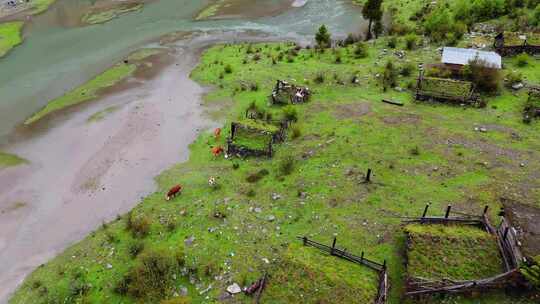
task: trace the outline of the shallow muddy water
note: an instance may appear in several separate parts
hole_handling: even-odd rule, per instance
[[[277,16],[244,20],[228,20],[192,21],[194,16],[209,2],[189,0],[157,0],[146,5],[142,11],[129,14],[105,24],[85,27],[73,27],[81,11],[90,0],[60,0],[47,13],[32,18],[27,24],[25,32],[25,42],[6,57],[0,59],[0,139],[11,131],[16,124],[45,105],[47,101],[60,95],[67,90],[86,81],[134,49],[162,35],[173,31],[208,30],[216,29],[239,30],[251,29],[263,31],[279,36],[283,35],[296,36],[300,39],[312,35],[318,25],[325,22],[334,33],[342,34],[358,30],[362,21],[360,12],[349,4],[349,1],[311,0],[301,8],[292,8]],[[286,0],[268,0],[273,3]],[[254,11],[253,14],[258,15],[262,12]],[[273,8],[276,6],[261,6]]]
[[[198,134],[216,124],[203,114],[205,110],[200,106],[204,89],[187,77],[196,64],[201,48],[218,42],[294,40],[308,42],[321,22],[327,24],[333,33],[341,35],[358,30],[362,24],[360,12],[346,1],[310,0],[303,7],[292,7],[276,15],[275,9],[283,0],[268,0],[273,5],[263,6],[253,16],[272,15],[255,19],[247,13],[236,19],[196,22],[191,19],[209,2],[188,0],[152,0],[141,11],[126,15],[102,25],[78,27],[78,18],[88,6],[89,0],[60,0],[47,13],[33,18],[25,29],[25,43],[0,60],[0,150],[14,153],[28,160],[29,164],[0,171],[0,303],[7,303],[8,296],[33,269],[87,234],[101,224],[130,209],[144,196],[156,190],[154,177],[166,168],[189,158],[188,146]],[[194,33],[169,46],[171,55],[166,64],[154,78],[144,80],[136,87],[112,93],[98,100],[61,113],[31,128],[21,126],[22,121],[54,98],[91,78],[139,47],[167,40],[174,41],[175,34],[161,39],[163,35],[177,31]],[[89,116],[113,106],[116,110],[100,121],[88,124]]]

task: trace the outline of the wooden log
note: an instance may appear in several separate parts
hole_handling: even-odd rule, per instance
[[[400,106],[404,106],[404,103],[398,101],[394,101],[386,99],[382,99],[382,102],[393,105]]]

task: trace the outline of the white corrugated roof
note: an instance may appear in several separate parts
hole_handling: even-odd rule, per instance
[[[442,63],[451,64],[467,65],[471,61],[475,59],[476,57],[489,63],[498,69],[502,68],[501,57],[498,53],[492,52],[481,51],[474,49],[470,49],[451,47],[444,47],[443,52],[442,59]]]

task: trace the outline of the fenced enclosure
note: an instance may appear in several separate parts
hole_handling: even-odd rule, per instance
[[[273,145],[284,141],[286,137],[286,131],[288,127],[288,122],[282,121],[272,123],[250,119],[247,119],[241,122],[231,122],[230,137],[227,138],[227,154],[243,157],[249,156],[262,157],[264,156],[269,157],[273,157]]]
[[[379,276],[378,292],[374,304],[381,304],[386,303],[388,295],[389,287],[390,288],[386,260],[382,264],[371,260],[365,257],[363,251],[359,257],[336,247],[337,240],[335,237],[333,240],[332,246],[328,246],[311,240],[304,236],[305,237],[299,237],[303,242],[304,246],[309,246],[314,247],[333,256],[335,256],[346,260],[369,268],[377,272]]]
[[[500,225],[496,229],[490,222],[488,216],[488,206],[485,207],[482,213],[477,215],[458,212],[452,212],[452,208],[449,204],[446,209],[443,216],[428,216],[429,205],[426,205],[421,217],[413,218],[405,218],[404,223],[412,223],[436,225],[461,225],[474,226],[484,230],[495,237],[498,250],[503,262],[504,272],[490,277],[471,280],[453,280],[449,278],[444,278],[440,280],[432,280],[416,277],[408,277],[406,287],[406,296],[416,296],[433,294],[438,293],[460,293],[472,291],[480,291],[492,289],[502,289],[511,286],[517,286],[523,284],[523,278],[519,271],[520,262],[524,261],[520,248],[519,239],[515,228],[513,228],[508,220],[503,217]]]
[[[470,104],[473,105],[477,105],[479,101],[479,95],[475,93],[474,85],[472,82],[445,78],[431,77],[425,77],[421,71],[417,80],[417,87],[415,93],[415,99],[423,101],[430,100],[445,102]]]
[[[272,104],[294,104],[303,103],[308,102],[311,94],[309,88],[295,85],[278,79],[270,97],[270,99]]]
[[[540,34],[534,33],[530,33],[522,34],[511,32],[505,32],[498,34],[495,38],[493,46],[496,52],[503,56],[514,56],[519,54],[526,53],[532,55],[540,54]]]

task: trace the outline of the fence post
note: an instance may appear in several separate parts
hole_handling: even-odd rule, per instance
[[[448,218],[450,214],[451,209],[451,205],[448,205],[446,211],[445,215],[445,219],[449,219]]]
[[[427,204],[426,205],[422,215],[422,218],[425,218],[427,214],[429,206],[431,205]]]
[[[486,215],[488,211],[489,207],[490,206],[486,205],[483,212],[483,215]]]
[[[506,241],[509,230],[509,227],[507,226],[504,231],[503,237],[504,238],[502,239]]]
[[[337,239],[338,238],[334,237],[331,251],[331,255],[334,255],[334,252]]]
[[[303,238],[303,245],[306,246],[307,244],[307,238],[305,235]]]
[[[371,175],[372,173],[372,169],[370,168],[369,167],[365,178],[365,182],[370,182]]]
[[[361,263],[363,263],[364,257],[364,251],[362,251],[361,254]]]
[[[387,263],[386,258],[383,262],[383,271],[386,270],[387,266]]]

